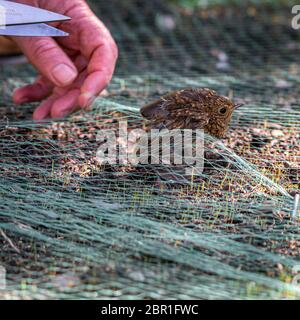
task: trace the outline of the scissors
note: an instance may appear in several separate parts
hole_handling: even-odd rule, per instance
[[[60,22],[70,20],[70,18],[66,16],[46,10],[34,7],[27,5],[16,3],[9,1],[0,0],[0,35],[9,36],[32,37],[38,36],[57,37],[68,36],[69,34],[63,31],[48,25],[47,23],[56,22]]]

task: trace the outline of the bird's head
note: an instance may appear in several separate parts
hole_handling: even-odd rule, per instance
[[[234,111],[244,105],[242,104],[236,104],[226,97],[216,95],[211,98],[211,101],[208,106],[208,113],[209,113],[207,125],[205,127],[205,131],[212,135],[213,135],[219,138],[223,138],[227,131]]]

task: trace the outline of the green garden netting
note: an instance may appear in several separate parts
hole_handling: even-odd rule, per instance
[[[15,107],[11,102],[11,94],[14,88],[33,79],[34,73],[29,65],[1,67],[0,141],[1,145],[0,180],[0,265],[6,269],[7,288],[0,291],[0,298],[37,299],[102,299],[106,298],[125,299],[296,299],[300,297],[300,288],[295,282],[300,263],[300,212],[297,208],[300,172],[300,32],[291,28],[291,1],[199,1],[193,9],[183,0],[180,6],[173,1],[101,0],[90,2],[94,10],[109,27],[119,45],[120,57],[116,74],[105,96],[97,98],[92,112],[78,113],[62,121],[36,124],[30,118],[34,105]],[[142,127],[144,122],[139,113],[139,107],[170,90],[185,87],[208,87],[245,102],[246,106],[236,112],[226,139],[217,140],[207,136],[205,146],[206,161],[202,176],[190,181],[171,183],[150,166],[131,167],[99,165],[96,159],[98,130],[116,128],[118,120],[126,120],[130,129]],[[174,174],[176,168],[163,168]]]

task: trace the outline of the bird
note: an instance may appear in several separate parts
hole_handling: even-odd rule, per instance
[[[242,104],[236,104],[226,97],[218,95],[216,91],[208,88],[186,88],[168,94],[153,102],[142,107],[140,111],[142,116],[150,122],[150,127],[158,130],[166,129],[170,130],[175,129],[201,129],[206,133],[218,138],[223,138],[225,137],[234,111],[244,105]]]

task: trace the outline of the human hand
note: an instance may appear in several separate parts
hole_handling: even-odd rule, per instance
[[[69,33],[70,37],[56,38],[31,37],[25,38],[14,37],[13,39],[20,47],[31,63],[36,67],[40,74],[34,83],[18,89],[14,93],[13,100],[17,104],[42,101],[32,117],[36,120],[42,120],[50,117],[55,118],[62,118],[75,111],[90,107],[95,99],[108,85],[112,77],[117,59],[118,53],[117,47],[110,33],[103,24],[94,14],[84,0],[17,0],[17,2],[42,8],[71,17],[71,21],[57,23],[53,25]]]

